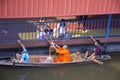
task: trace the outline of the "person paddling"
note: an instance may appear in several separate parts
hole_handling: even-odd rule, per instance
[[[55,49],[57,54],[59,54],[57,55],[59,56],[54,58],[54,62],[70,62],[71,58],[70,57],[70,53],[68,49],[68,47],[69,46],[65,45],[62,47],[59,46],[55,44],[51,38],[51,35],[50,37],[50,41],[45,37],[47,41],[48,41],[50,45],[49,52],[49,56],[51,56],[51,49],[55,48],[53,49]]]
[[[102,64],[104,63],[95,59],[95,55],[99,55],[101,58],[102,54],[101,46],[102,48],[101,43],[100,41],[95,39],[95,38],[92,37],[94,36],[90,36],[90,37],[93,41],[95,45],[96,48],[94,50],[92,54],[88,57],[87,57],[89,53],[90,52],[86,51],[85,58],[85,59],[89,59],[92,60],[97,63]]]
[[[70,53],[68,49],[68,46],[67,45],[63,45],[63,47],[57,46],[59,45],[54,45],[53,47],[55,48],[56,52],[57,54],[58,52],[59,57],[55,58],[54,57],[54,62],[70,62],[71,60]]]
[[[16,41],[22,46],[23,50],[21,53],[22,53],[21,56],[18,52],[16,55],[16,59],[13,61],[18,62],[23,63],[21,62],[28,63],[29,61],[29,57],[28,52],[24,45],[23,44],[20,40]]]

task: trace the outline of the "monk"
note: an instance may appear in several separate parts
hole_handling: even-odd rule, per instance
[[[70,53],[68,49],[67,45],[62,46],[64,47],[57,46],[59,45],[54,45],[54,47],[59,56],[60,57],[54,58],[54,62],[70,62]]]

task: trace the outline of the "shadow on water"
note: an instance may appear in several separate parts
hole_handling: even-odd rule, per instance
[[[94,63],[92,64],[77,65],[69,66],[59,67],[43,68],[33,68],[27,67],[29,68],[25,67],[6,67],[0,66],[0,80],[120,80],[120,54],[115,54],[113,55],[112,53],[112,59],[108,61],[106,61],[105,60],[104,65],[99,65]]]

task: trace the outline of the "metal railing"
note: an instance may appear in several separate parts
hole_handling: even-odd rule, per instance
[[[120,19],[109,19],[107,20],[89,20],[73,21],[56,22],[32,22],[34,23],[26,22],[1,22],[0,25],[0,42],[14,42],[19,39],[24,40],[42,40],[46,39],[43,37],[45,36],[47,37],[52,36],[52,38],[57,40],[59,39],[63,39],[80,38],[87,38],[91,35],[93,35],[95,37],[103,37],[108,38],[106,37],[120,36]]]

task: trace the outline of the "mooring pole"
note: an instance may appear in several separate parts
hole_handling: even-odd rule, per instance
[[[109,34],[110,23],[111,23],[112,14],[109,14],[108,18],[108,22],[106,32],[106,38],[108,38]]]

